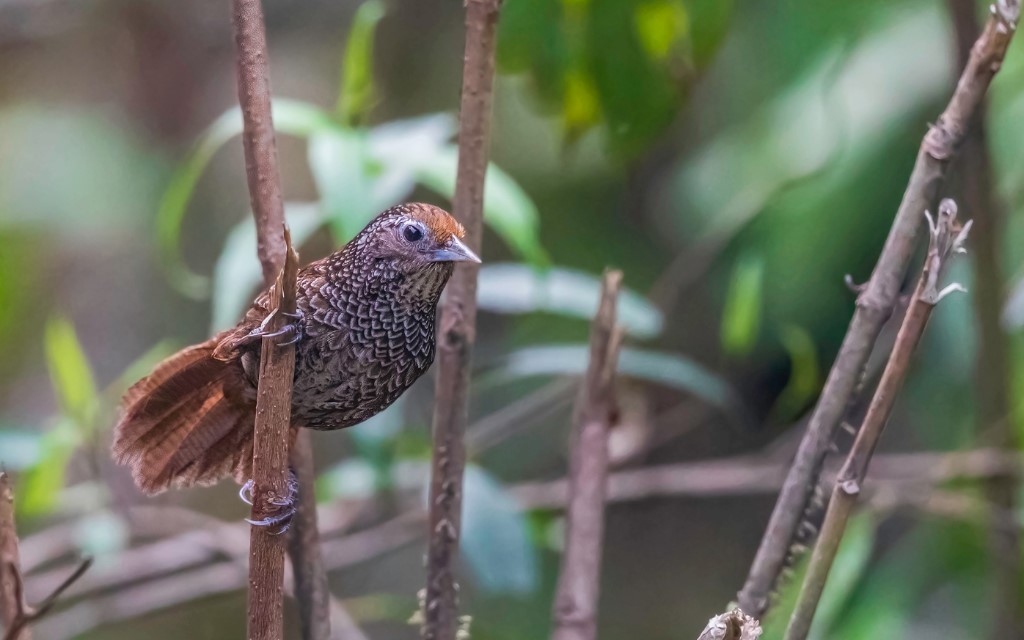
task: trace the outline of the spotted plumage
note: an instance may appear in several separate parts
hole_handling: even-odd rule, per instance
[[[461,241],[464,231],[451,215],[432,205],[406,204],[384,211],[342,249],[301,269],[297,279],[296,360],[292,405],[292,426],[326,430],[343,428],[362,422],[390,405],[429,368],[434,358],[436,305],[457,261],[479,261]],[[250,479],[256,380],[258,376],[261,327],[269,312],[269,296],[263,292],[236,327],[186,350],[159,364],[154,372],[131,388],[122,403],[122,416],[115,430],[114,453],[116,460],[131,467],[137,484],[150,494],[172,486],[211,483],[230,473],[240,481]]]

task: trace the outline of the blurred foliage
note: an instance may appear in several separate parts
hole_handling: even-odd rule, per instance
[[[665,440],[646,455],[652,464],[756,451],[812,406],[855,305],[842,276],[867,279],[902,193],[921,136],[949,93],[955,69],[945,4],[936,0],[739,2],[723,0],[505,0],[501,22],[493,153],[486,191],[487,222],[471,421],[502,420],[511,435],[471,460],[466,492],[464,596],[476,640],[519,640],[545,636],[565,521],[556,512],[521,512],[509,484],[563,475],[570,398],[542,391],[583,371],[600,269],[615,265],[627,274],[619,313],[629,341],[620,361],[627,417]],[[203,22],[202,6],[189,0],[171,13],[158,2],[95,2],[105,10],[36,36],[29,46],[5,39],[5,73],[0,85],[0,463],[19,473],[20,508],[29,528],[69,520],[76,548],[108,554],[131,542],[106,483],[106,437],[120,393],[171,350],[164,335],[180,345],[235,322],[261,281],[237,148],[240,129],[227,24]],[[454,188],[457,93],[462,17],[459,3],[370,2],[268,5],[287,218],[308,259],[349,239],[376,211],[403,200],[450,198]],[[858,515],[845,538],[815,632],[820,639],[979,637],[989,616],[990,559],[983,525],[906,511]],[[739,586],[770,507],[770,498],[665,499],[615,505],[608,512],[603,639],[689,637]],[[929,327],[883,446],[899,450],[968,448],[982,443],[973,401],[977,347],[971,295],[945,301]],[[410,499],[421,505],[429,443],[429,381],[364,426],[324,438],[317,449],[319,501],[372,499],[384,514]],[[1008,214],[1002,241],[1010,297],[1003,314],[1016,365],[1024,355],[1024,160],[1024,45],[1017,41],[992,89],[988,119],[995,182]],[[379,638],[409,637],[404,625],[422,576],[419,547],[344,570],[340,592]],[[227,598],[95,631],[96,638],[159,636],[166,620],[203,620],[200,637],[223,637],[240,604]],[[216,490],[168,498],[230,519]],[[952,276],[972,288],[972,268],[966,260]],[[783,604],[768,625],[771,638],[789,616]],[[1015,398],[1013,423],[1024,433],[1024,399]],[[972,486],[950,489],[978,499]],[[1023,388],[1019,364],[1011,388]]]
[[[614,151],[634,157],[647,148],[673,122],[696,76],[710,61],[725,32],[732,12],[733,0],[508,0],[503,7],[499,36],[498,62],[505,73],[528,73],[543,105],[560,115],[563,134],[570,143],[595,126],[601,124]]]

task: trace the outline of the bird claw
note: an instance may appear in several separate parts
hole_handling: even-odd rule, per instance
[[[255,340],[265,338],[273,338],[288,335],[292,336],[287,342],[277,342],[278,346],[284,346],[294,344],[301,340],[303,333],[302,326],[304,318],[304,314],[298,308],[295,313],[289,312],[281,312],[276,309],[266,316],[257,328],[252,330],[246,337],[247,340]],[[276,331],[266,331],[267,327],[278,314],[292,320]]]
[[[279,535],[284,533],[289,529],[292,518],[297,510],[298,490],[298,484],[297,479],[293,471],[289,470],[287,485],[287,495],[270,497],[266,501],[266,506],[261,511],[270,515],[258,520],[246,517],[245,521],[252,526],[269,527],[277,526],[277,530],[271,531],[271,535]],[[254,496],[253,491],[254,481],[250,479],[240,489],[239,496],[242,501],[250,505],[254,505]]]
[[[239,489],[239,498],[246,504],[251,506],[253,505],[252,492],[254,482],[251,478]]]

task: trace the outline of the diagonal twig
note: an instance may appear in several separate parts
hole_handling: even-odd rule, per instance
[[[970,228],[970,221],[961,228],[956,225],[956,204],[947,198],[940,205],[938,217],[934,219],[929,215],[930,244],[922,274],[898,334],[891,354],[854,443],[836,480],[817,543],[812,554],[801,590],[785,636],[786,640],[804,640],[809,632],[818,603],[849,518],[862,490],[872,455],[883,431],[908,371],[911,358],[918,344],[935,305],[949,293],[962,289],[958,284],[941,288],[940,278],[952,254],[963,252],[962,244]]]
[[[763,616],[817,482],[826,453],[833,440],[881,328],[890,316],[914,251],[923,212],[932,205],[944,180],[949,164],[1005,55],[1020,15],[1019,0],[998,0],[983,31],[975,43],[969,59],[946,109],[924,137],[903,198],[871,278],[857,297],[857,307],[776,504],[745,583],[738,596],[740,608],[756,617]]]

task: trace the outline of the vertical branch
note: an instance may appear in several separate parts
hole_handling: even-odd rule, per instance
[[[463,263],[456,267],[441,308],[437,346],[439,358],[433,421],[433,451],[429,506],[430,534],[427,557],[427,576],[422,637],[429,640],[454,640],[458,625],[457,585],[454,574],[454,566],[461,526],[462,485],[465,462],[464,434],[467,420],[467,404],[472,348],[475,341],[477,265]],[[459,155],[453,210],[466,229],[468,246],[478,253],[481,245],[484,183],[487,166],[497,24],[501,0],[466,0],[466,39],[460,112]]]
[[[957,285],[939,290],[939,281],[950,257],[960,252],[970,224],[961,229],[956,226],[956,204],[947,199],[941,203],[937,221],[932,223],[930,218],[931,240],[923,272],[899,331],[891,354],[854,443],[836,481],[822,526],[819,540],[812,554],[805,579],[785,636],[786,640],[804,640],[807,636],[848,520],[856,504],[864,482],[873,453],[886,424],[908,371],[911,358],[918,344],[935,305],[949,292],[962,289]]]
[[[1019,0],[998,0],[984,29],[972,48],[970,57],[946,109],[924,137],[910,179],[883,249],[870,279],[858,296],[857,307],[780,494],[743,588],[738,595],[739,607],[757,618],[763,616],[797,530],[820,474],[824,459],[882,326],[890,316],[915,247],[922,213],[933,203],[944,180],[948,166],[1004,57],[1020,15]]]
[[[302,640],[326,640],[330,637],[331,629],[329,594],[327,590],[327,578],[320,552],[319,530],[317,520],[317,504],[315,498],[315,479],[312,448],[309,431],[302,429],[297,434],[290,453],[290,463],[295,472],[299,499],[291,524],[291,535],[288,549],[292,564],[295,596],[299,610]]]
[[[574,413],[573,441],[570,453],[569,499],[567,511],[567,537],[561,572],[555,598],[552,640],[594,640],[596,631],[608,466],[608,434],[617,410],[614,394],[614,380],[622,334],[616,326],[616,304],[622,276],[620,271],[606,271],[603,279],[600,304],[591,329],[589,362],[585,378],[580,388]]]
[[[9,475],[0,471],[0,621],[9,632],[22,608],[21,596],[16,591],[15,587],[20,569],[20,560],[15,518],[14,497]],[[30,630],[26,629],[11,640],[31,640]]]
[[[260,0],[232,0],[237,56],[238,95],[244,121],[243,140],[248,187],[257,230],[258,248],[265,284],[271,285],[271,307],[279,312],[293,313],[295,309],[295,283],[298,258],[291,246],[289,234],[285,225],[272,114],[266,37]],[[257,397],[253,470],[253,520],[261,520],[270,515],[274,505],[290,495],[287,476],[292,384],[295,354],[293,345],[278,346],[271,337],[262,340]],[[250,536],[250,552],[248,614],[248,638],[256,640],[278,640],[283,637],[283,593],[285,538],[269,527],[252,525]],[[287,321],[283,313],[276,313],[272,320],[275,331]]]
[[[991,160],[987,142],[985,105],[981,105],[972,122],[957,165],[961,198],[974,220],[972,235],[974,271],[972,297],[979,338],[978,352],[975,365],[977,432],[993,446],[1016,451],[1016,439],[1011,418],[1010,385],[1012,380],[1009,341],[1001,323],[1001,312],[1005,303],[1000,241],[1003,236],[1005,212],[995,194],[991,169]],[[1020,605],[1022,568],[1019,530],[997,526],[994,521],[990,529],[991,568],[995,579],[995,622],[992,628],[997,637],[1020,637],[1024,632],[1024,622]],[[965,65],[979,29],[976,13],[977,5],[973,0],[947,0],[954,28],[959,66]],[[1014,512],[1016,508],[1016,482],[1011,479],[994,478],[987,483],[987,490],[994,512]]]
[[[32,640],[29,625],[47,614],[66,590],[85,574],[92,564],[92,559],[87,557],[81,560],[75,569],[54,588],[52,592],[35,606],[30,608],[25,599],[23,578],[21,572],[19,550],[15,519],[14,497],[9,476],[0,470],[0,621],[4,627],[3,640]]]

